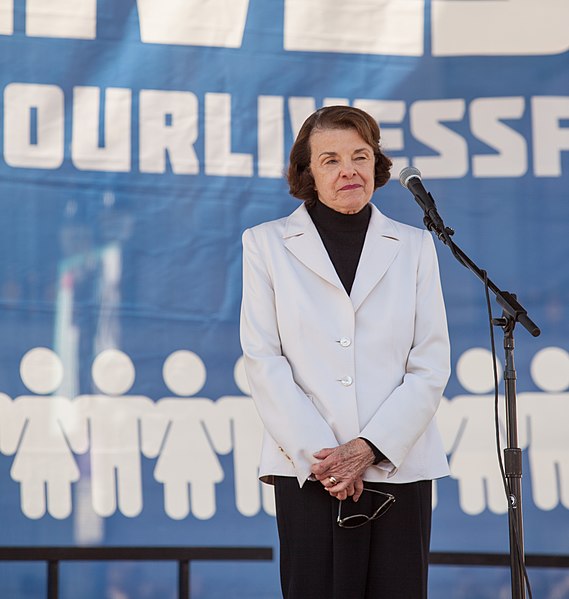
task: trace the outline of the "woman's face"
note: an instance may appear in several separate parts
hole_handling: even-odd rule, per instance
[[[350,214],[359,212],[370,200],[374,190],[374,180],[375,159],[372,147],[363,140],[355,129],[325,129],[314,131],[310,138],[311,159],[310,166],[319,200],[327,206],[339,212]]]

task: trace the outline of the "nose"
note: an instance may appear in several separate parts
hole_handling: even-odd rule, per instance
[[[342,166],[340,174],[343,177],[347,178],[351,178],[357,174],[357,171],[354,164],[350,162],[351,163],[344,163]]]

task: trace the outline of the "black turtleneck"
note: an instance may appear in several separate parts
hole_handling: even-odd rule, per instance
[[[334,210],[317,200],[315,204],[307,209],[316,227],[333,265],[348,295],[350,294],[356,273],[371,215],[371,207],[369,203],[356,214],[344,214]],[[385,455],[368,439],[360,437],[369,445],[374,454],[374,465],[385,459]]]
[[[354,214],[345,214],[334,210],[317,200],[316,202],[308,211],[316,227],[336,271],[348,295],[350,294],[363,246],[371,214],[371,207],[368,203],[362,210]]]

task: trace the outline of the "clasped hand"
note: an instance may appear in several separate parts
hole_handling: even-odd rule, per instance
[[[331,495],[341,500],[351,497],[357,503],[363,491],[363,475],[365,471],[374,461],[374,453],[364,440],[357,438],[335,448],[324,448],[312,455],[320,461],[311,467],[311,472],[322,484]]]

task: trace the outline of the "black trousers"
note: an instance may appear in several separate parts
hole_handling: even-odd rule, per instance
[[[291,477],[275,477],[276,513],[280,544],[281,585],[284,599],[426,599],[431,520],[432,481],[421,481],[407,484],[365,483],[365,487],[391,493],[396,496],[396,501],[389,511],[377,520],[354,529],[343,529],[336,524],[339,501],[327,493],[319,482],[308,481],[301,489],[296,479]],[[371,515],[381,500],[377,494],[364,492],[357,504],[349,499],[342,504],[342,516],[359,513]]]

